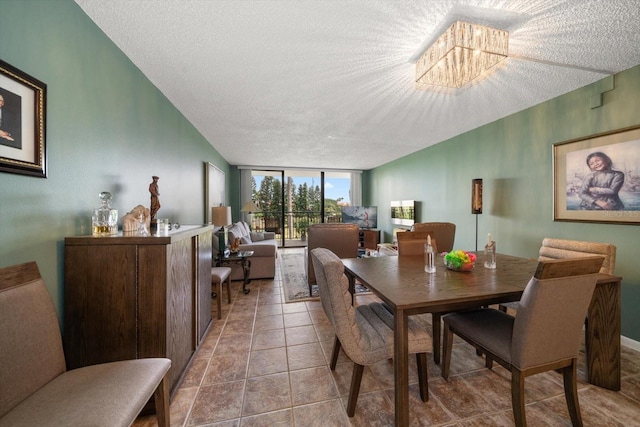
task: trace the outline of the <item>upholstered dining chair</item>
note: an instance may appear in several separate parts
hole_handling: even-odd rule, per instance
[[[312,285],[317,283],[313,264],[311,260],[311,252],[314,248],[323,247],[329,249],[340,258],[356,258],[358,255],[359,233],[359,227],[355,224],[333,223],[310,224],[308,231],[307,254],[306,262],[307,264],[307,275],[309,290],[309,295],[312,295]]]
[[[447,379],[449,375],[453,336],[457,335],[469,343],[486,356],[486,367],[491,368],[494,360],[511,372],[511,385],[512,405],[516,426],[526,426],[525,405],[525,377],[551,370],[562,369],[565,396],[573,426],[582,426],[577,390],[576,371],[582,327],[603,260],[602,256],[560,260],[540,261],[536,271],[523,292],[518,313],[515,317],[496,309],[485,308],[453,313],[443,316],[444,328],[443,360],[441,370],[443,378]]]
[[[394,350],[393,315],[380,303],[376,302],[365,305],[353,306],[342,261],[331,251],[325,248],[317,248],[310,251],[318,284],[321,302],[324,311],[335,329],[335,340],[330,365],[331,371],[335,369],[341,347],[348,357],[354,362],[354,366],[348,400],[347,413],[349,417],[354,416],[364,367],[393,357]],[[431,345],[431,339],[421,326],[409,319],[408,327],[409,341],[409,354],[415,353],[417,358],[420,395],[423,402],[428,401],[427,354]]]
[[[540,247],[538,261],[557,259],[576,258],[592,256],[604,256],[604,261],[599,273],[614,275],[616,255],[616,246],[606,243],[583,241],[548,238],[544,238]],[[512,302],[510,303],[504,303],[499,305],[500,310],[507,312],[508,309],[517,310],[518,306],[518,302]]]
[[[454,223],[446,222],[425,222],[423,223],[416,223],[412,226],[411,231],[418,232],[428,232],[434,240],[434,238],[438,243],[438,252],[449,252],[453,249],[455,238],[456,225]]]
[[[408,231],[406,232],[398,233],[397,237],[398,249],[398,256],[417,255],[423,255],[425,250],[424,246],[427,242],[429,234],[428,232],[416,232]],[[437,247],[435,238],[431,237],[431,244],[437,254]]]
[[[432,234],[434,232],[420,231],[408,231],[406,232],[398,233],[398,256],[408,256],[423,255],[425,251],[424,243],[427,243],[427,236]],[[440,348],[441,313],[431,313],[432,321],[433,357],[436,364],[440,363]],[[431,243],[435,253],[437,253],[438,249],[436,239],[432,235]]]

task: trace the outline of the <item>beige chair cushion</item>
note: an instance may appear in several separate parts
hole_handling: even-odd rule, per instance
[[[170,359],[156,358],[121,361],[90,366],[69,371],[59,376],[39,389],[32,395],[13,409],[4,417],[0,418],[0,427],[67,426],[125,427],[130,426],[144,406],[171,365]]]
[[[232,269],[228,267],[211,267],[211,283],[213,284],[222,283],[226,281],[229,277],[231,273]]]
[[[600,271],[602,273],[613,275],[615,270],[616,248],[613,244],[584,241],[544,238],[539,253],[539,261],[555,259],[578,258],[595,255],[603,255],[605,259]]]

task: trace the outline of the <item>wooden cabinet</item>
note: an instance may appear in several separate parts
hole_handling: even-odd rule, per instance
[[[147,357],[166,357],[172,359],[171,378],[172,395],[185,369],[211,323],[211,287],[210,283],[212,226],[183,226],[177,230],[162,236],[119,236],[98,237],[86,236],[65,238],[65,286],[64,331],[63,339],[67,364],[70,369],[97,363]]]
[[[380,230],[374,229],[360,229],[359,234],[359,248],[375,250],[380,242]]]

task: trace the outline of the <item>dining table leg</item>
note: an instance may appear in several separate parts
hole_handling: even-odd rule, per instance
[[[408,372],[408,316],[404,310],[396,310],[394,316],[394,366],[395,388],[395,426],[409,426],[409,395]]]

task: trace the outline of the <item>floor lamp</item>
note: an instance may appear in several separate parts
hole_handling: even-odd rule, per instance
[[[253,213],[258,211],[259,209],[255,202],[251,200],[242,205],[241,212],[246,212],[246,216],[247,222],[248,222],[251,229],[253,229]]]
[[[473,179],[472,182],[471,205],[471,213],[476,215],[476,242],[475,251],[478,252],[478,215],[482,213],[482,202],[483,180],[481,179]]]

